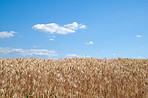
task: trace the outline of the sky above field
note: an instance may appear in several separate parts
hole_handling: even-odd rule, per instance
[[[119,57],[124,58],[148,58],[148,0],[0,0],[0,58],[17,58],[24,57],[31,58],[29,57],[48,59],[52,58],[79,57],[109,58],[115,58]]]

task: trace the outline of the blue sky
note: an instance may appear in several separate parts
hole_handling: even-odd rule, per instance
[[[84,57],[86,56],[98,58],[115,58],[119,57],[124,58],[148,58],[148,5],[148,0],[0,0],[0,57],[4,58],[33,57],[46,59],[51,58],[78,57]]]

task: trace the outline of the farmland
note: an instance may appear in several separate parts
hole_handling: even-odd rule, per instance
[[[6,59],[0,58],[0,93],[2,98],[14,97],[15,98],[27,98],[25,97],[42,98],[144,98],[148,97],[148,59],[131,59],[127,58],[109,59],[86,58],[68,58],[55,60],[51,59],[46,59],[24,58],[18,58],[14,59],[8,58]]]

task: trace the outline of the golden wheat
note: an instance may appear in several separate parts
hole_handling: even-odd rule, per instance
[[[21,58],[13,59],[10,58],[6,59],[0,58],[0,92],[2,98],[12,97],[17,98],[23,98],[31,96],[37,98],[54,98],[52,97],[62,98],[100,98],[148,98],[148,59],[132,59],[124,58],[112,59],[104,60],[106,59],[88,58],[68,58],[56,60],[48,59]]]

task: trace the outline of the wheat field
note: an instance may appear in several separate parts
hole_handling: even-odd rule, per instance
[[[19,58],[13,59],[10,58],[6,59],[0,58],[0,94],[1,98],[148,98],[148,59],[130,59],[126,58],[110,59],[84,58],[68,58],[56,60],[48,59],[23,58]]]

